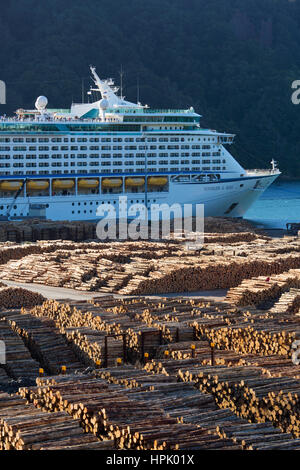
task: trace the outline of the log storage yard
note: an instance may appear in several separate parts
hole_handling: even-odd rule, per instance
[[[300,450],[300,371],[297,339],[300,340],[300,238],[292,236],[273,238],[243,221],[228,219],[207,219],[203,249],[192,250],[193,235],[176,233],[161,241],[98,241],[92,224],[71,223],[59,226],[49,223],[10,223],[0,229],[0,339],[3,352],[0,367],[0,450],[156,450],[166,451],[187,450]],[[58,297],[50,299],[40,290],[44,286],[57,287]],[[61,288],[79,293],[77,299],[59,296]],[[220,289],[225,294],[216,298]]]

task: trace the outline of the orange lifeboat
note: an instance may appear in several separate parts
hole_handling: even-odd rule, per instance
[[[78,188],[81,189],[94,189],[99,187],[99,180],[97,179],[79,179],[78,184]]]
[[[53,186],[52,184],[53,189],[57,190],[66,189],[70,189],[74,188],[75,184],[74,180],[62,179],[57,179],[53,181]]]
[[[0,190],[3,191],[17,191],[22,185],[22,181],[3,181],[1,182],[0,183]]]
[[[118,188],[122,186],[122,179],[120,178],[106,178],[102,179],[102,187],[105,188]]]
[[[140,178],[136,177],[137,178],[126,178],[125,185],[127,187],[140,187],[144,185],[145,184],[145,180],[144,178]]]
[[[165,186],[168,182],[168,178],[166,177],[149,177],[148,182],[149,185],[156,186]]]
[[[27,182],[27,189],[30,190],[45,190],[49,188],[49,182],[45,180],[31,180]]]

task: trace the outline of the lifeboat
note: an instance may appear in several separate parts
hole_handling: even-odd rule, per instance
[[[80,179],[78,182],[78,188],[83,189],[94,189],[99,187],[99,180],[97,179]]]
[[[149,185],[154,186],[163,186],[167,184],[168,180],[168,178],[166,177],[149,177],[148,182]]]
[[[45,190],[49,188],[49,182],[45,180],[31,180],[27,182],[27,189],[30,190]]]
[[[122,186],[122,179],[120,178],[104,178],[106,179],[102,179],[102,187],[105,188],[118,188]]]
[[[128,187],[140,187],[144,185],[145,181],[145,179],[143,178],[127,178],[125,182],[125,186]]]
[[[57,190],[66,189],[70,189],[74,188],[75,184],[74,180],[62,179],[57,179],[53,181],[53,186],[52,184],[53,189]]]
[[[3,191],[17,191],[22,186],[22,182],[20,181],[4,181],[0,183],[0,190]]]

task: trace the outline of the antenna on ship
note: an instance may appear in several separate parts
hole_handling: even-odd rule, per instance
[[[140,88],[139,75],[137,75],[137,103],[141,102],[140,101]]]
[[[84,78],[82,78],[82,85],[81,83],[82,87],[82,104],[84,104]]]
[[[271,161],[272,169],[274,172],[277,168],[277,166],[278,162],[274,160],[274,157]]]
[[[124,99],[123,94],[123,76],[124,74],[122,65],[121,63],[120,78],[120,87],[121,97],[122,101]]]

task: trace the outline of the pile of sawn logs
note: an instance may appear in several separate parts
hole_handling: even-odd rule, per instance
[[[241,447],[229,439],[221,439],[218,435],[192,423],[180,423],[175,412],[173,417],[166,413],[160,403],[163,393],[169,393],[168,403],[174,402],[173,396],[176,391],[188,388],[184,384],[168,383],[161,383],[156,379],[155,391],[142,388],[125,389],[121,386],[108,384],[96,377],[86,376],[61,377],[45,380],[38,379],[38,387],[20,390],[21,394],[36,406],[48,411],[65,410],[80,422],[85,431],[101,438],[109,438],[114,441],[117,449],[157,450],[182,448],[183,449],[213,449],[228,448],[237,449]]]
[[[252,303],[255,297],[259,302],[269,296],[276,296],[285,288],[291,286],[298,287],[300,264],[300,240],[288,239],[270,240],[262,237],[249,241],[227,241],[228,236],[224,235],[223,241],[214,242],[212,234],[206,237],[206,243],[200,253],[192,253],[186,249],[184,244],[175,240],[163,243],[155,242],[119,242],[107,243],[41,242],[21,246],[5,244],[0,249],[0,278],[8,280],[42,283],[48,285],[61,286],[90,291],[117,292],[123,294],[148,294],[232,288],[227,301],[240,304]],[[263,291],[260,299],[258,295],[258,291]],[[266,285],[265,280],[270,278],[270,282]],[[239,285],[249,279],[248,283]]]
[[[46,299],[40,294],[22,288],[8,287],[0,287],[0,309],[15,308],[19,308],[23,307],[28,308],[38,305],[42,304]]]
[[[8,321],[2,318],[0,321],[0,340],[5,342],[5,363],[3,367],[9,377],[15,380],[20,379],[34,379],[38,376],[39,368],[39,363],[33,359],[30,353],[17,333],[14,332]]]
[[[191,371],[179,372],[179,375],[182,380],[194,381],[199,390],[212,394],[215,398],[217,404],[222,408],[230,408],[238,415],[252,422],[256,422],[260,423],[270,420],[274,426],[279,427],[282,431],[291,433],[296,437],[300,437],[300,417],[299,380],[284,377],[278,378],[267,377],[263,375],[261,369],[256,367],[234,367],[230,368],[220,366],[207,368],[203,367],[196,367],[196,372]]]
[[[77,241],[84,241],[90,239],[96,239],[96,224],[91,222],[74,222],[64,221],[60,222],[46,221],[42,221],[35,219],[37,220],[24,221],[20,222],[16,221],[8,221],[0,223],[0,242],[12,241],[13,242],[22,242],[27,241],[34,242],[38,240],[54,240],[61,239]]]
[[[5,393],[0,393],[0,450],[94,450],[103,450],[113,448],[113,441],[101,441],[94,436],[85,434],[77,421],[64,412],[47,413],[43,412],[16,395],[9,395]]]
[[[148,326],[145,323],[137,321],[124,313],[119,315],[112,312],[108,312],[101,308],[88,303],[77,304],[74,302],[69,305],[62,304],[54,301],[46,301],[42,306],[38,306],[31,310],[29,314],[39,317],[47,317],[54,321],[56,325],[65,336],[69,343],[84,362],[90,364],[96,364],[100,361],[101,367],[105,364],[115,364],[118,359],[125,360],[125,354],[124,349],[126,345],[126,355],[130,360],[140,359],[141,355],[147,352],[148,354],[153,355],[157,347],[162,341],[162,335],[159,330]],[[107,348],[105,351],[105,336],[110,336],[107,340]],[[26,314],[26,310],[22,310],[23,314]],[[124,347],[124,341],[127,343]]]
[[[23,341],[32,355],[45,370],[48,374],[56,374],[60,372],[63,365],[69,371],[84,370],[84,365],[80,362],[70,346],[67,343],[63,336],[55,326],[54,322],[46,318],[36,318],[29,314],[21,314],[18,312],[8,312],[4,314],[7,323],[11,328]]]
[[[229,303],[240,306],[257,305],[264,301],[268,301],[272,299],[277,299],[283,293],[292,288],[300,288],[300,269],[292,269],[281,274],[266,277],[261,276],[256,278],[255,277],[243,281],[240,285],[229,290],[226,299]]]

